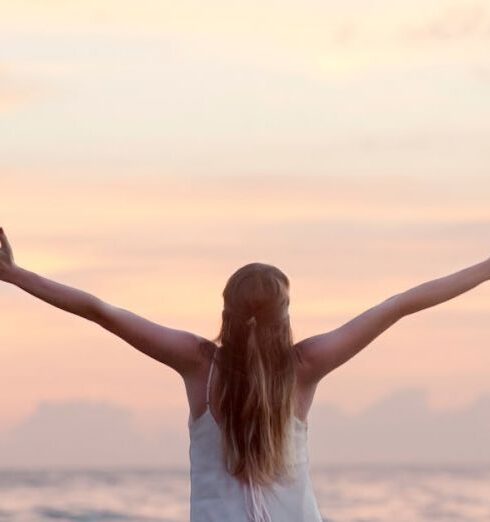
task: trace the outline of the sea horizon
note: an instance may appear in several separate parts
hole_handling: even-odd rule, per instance
[[[136,466],[91,468],[73,467],[22,467],[0,468],[0,522],[45,522],[56,520],[79,522],[109,521],[116,522],[183,522],[189,520],[189,500],[190,490],[189,469],[183,466],[156,467]],[[324,522],[389,522],[396,518],[397,522],[482,522],[490,520],[490,463],[442,463],[438,465],[419,463],[361,463],[310,465],[310,476]]]

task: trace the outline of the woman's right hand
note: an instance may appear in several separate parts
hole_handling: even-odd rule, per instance
[[[485,262],[487,266],[487,279],[490,280],[490,256]]]
[[[15,266],[12,248],[4,231],[2,227],[0,227],[0,280],[7,281],[9,280],[9,276],[12,272]]]

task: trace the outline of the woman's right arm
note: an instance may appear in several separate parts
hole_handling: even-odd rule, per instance
[[[490,279],[490,258],[484,261],[443,277],[426,282],[395,295],[370,308],[334,330],[305,339],[297,344],[300,349],[304,363],[303,380],[310,384],[315,384],[331,371],[343,364],[369,344],[377,337],[404,316],[408,315],[451,299],[465,292]]]
[[[451,299],[469,290],[490,279],[490,257],[484,261],[445,276],[423,283],[400,294],[399,301],[399,305],[403,316],[411,314],[426,308],[428,308]]]

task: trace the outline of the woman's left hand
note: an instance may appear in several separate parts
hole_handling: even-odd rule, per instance
[[[0,226],[0,280],[7,281],[9,275],[12,271],[15,265],[12,248],[3,229]]]

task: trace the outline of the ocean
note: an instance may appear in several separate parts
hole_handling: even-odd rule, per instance
[[[2,469],[0,473],[0,522],[72,522],[183,522],[189,520],[189,497],[190,489],[188,469],[66,470],[14,470]],[[490,466],[385,466],[359,465],[312,468],[310,474],[324,522],[490,522]]]

